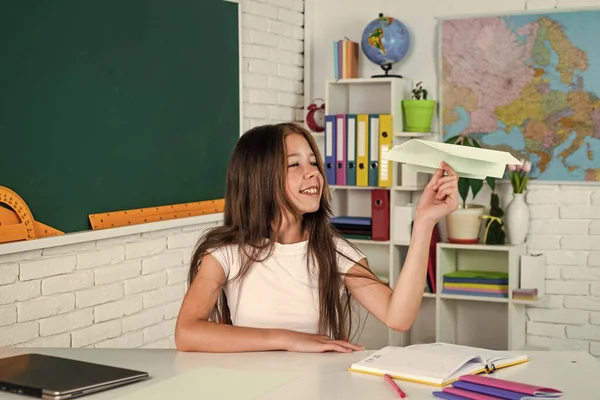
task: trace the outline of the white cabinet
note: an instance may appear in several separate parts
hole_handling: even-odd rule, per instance
[[[411,208],[417,203],[420,193],[429,180],[430,175],[402,169],[401,165],[391,163],[392,185],[388,188],[373,186],[349,186],[331,185],[334,216],[345,215],[371,217],[371,189],[382,189],[390,191],[390,241],[358,240],[350,240],[365,253],[374,272],[388,282],[393,289],[398,278],[409,242],[406,232],[410,227]],[[413,137],[431,140],[438,140],[438,135],[434,133],[403,132],[401,100],[410,98],[413,83],[407,79],[389,78],[360,78],[352,79],[331,80],[326,82],[325,97],[326,115],[345,114],[392,114],[393,138],[392,145],[400,144]],[[390,344],[401,344],[401,334],[386,328],[373,317],[369,316],[367,325],[362,331],[360,343],[370,348],[377,348]],[[314,134],[324,159],[324,133]],[[367,313],[361,310],[361,322]],[[404,228],[394,230],[398,225]],[[385,338],[382,332],[389,334]]]
[[[421,305],[421,315],[412,330],[402,336],[402,345],[418,342],[438,341],[503,350],[516,350],[524,348],[526,344],[526,306],[538,303],[542,298],[534,301],[512,300],[512,290],[519,288],[520,260],[525,251],[525,245],[467,245],[447,243],[439,243],[437,247],[436,294],[426,294]],[[444,274],[456,270],[471,270],[498,271],[508,273],[508,298],[501,298],[470,295],[466,296],[442,293]]]

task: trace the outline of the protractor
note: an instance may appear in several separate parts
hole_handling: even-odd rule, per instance
[[[19,195],[10,189],[0,185],[0,243],[21,240],[31,240],[37,238],[33,216],[27,205]]]

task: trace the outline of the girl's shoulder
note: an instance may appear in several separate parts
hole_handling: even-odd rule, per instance
[[[234,263],[237,258],[239,245],[235,244],[224,244],[217,247],[214,247],[207,249],[207,253],[212,255],[221,265],[226,275],[230,272],[231,267]]]
[[[334,243],[336,247],[337,253],[338,268],[342,273],[346,273],[351,267],[358,263],[365,258],[365,254],[359,249],[344,238],[334,237]]]

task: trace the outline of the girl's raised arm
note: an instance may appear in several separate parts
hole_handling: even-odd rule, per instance
[[[448,164],[442,163],[441,167],[434,175],[421,196],[415,214],[413,230],[406,259],[393,292],[389,287],[381,284],[375,284],[367,276],[372,276],[370,271],[357,265],[353,266],[345,278],[345,282],[352,294],[362,306],[388,327],[400,331],[404,331],[410,329],[418,313],[422,298],[426,280],[429,246],[434,227],[440,219],[457,209],[458,205],[458,176]]]

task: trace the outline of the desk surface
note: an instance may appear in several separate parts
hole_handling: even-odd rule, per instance
[[[226,354],[185,353],[174,350],[144,349],[76,349],[16,348],[0,348],[0,357],[30,352],[42,353],[146,371],[150,373],[151,379],[123,387],[83,397],[90,400],[115,399],[149,387],[196,369],[198,374],[206,367],[287,374],[292,377],[288,382],[256,398],[266,400],[282,399],[286,400],[379,399],[400,399],[381,378],[347,371],[350,364],[367,356],[371,352],[367,351],[344,354],[335,353],[311,354],[281,352]],[[553,387],[561,390],[565,393],[560,399],[600,399],[600,362],[587,353],[562,351],[546,352],[528,351],[531,361],[527,363],[500,370],[495,373],[496,377]],[[439,389],[430,386],[407,382],[397,381],[399,385],[407,394],[407,399],[433,399],[432,392]],[[180,385],[171,398],[180,400],[188,398],[198,400],[205,398],[199,385]],[[23,400],[27,397],[0,392],[0,399]],[[236,385],[224,375],[219,385]],[[232,397],[221,397],[226,400]]]

